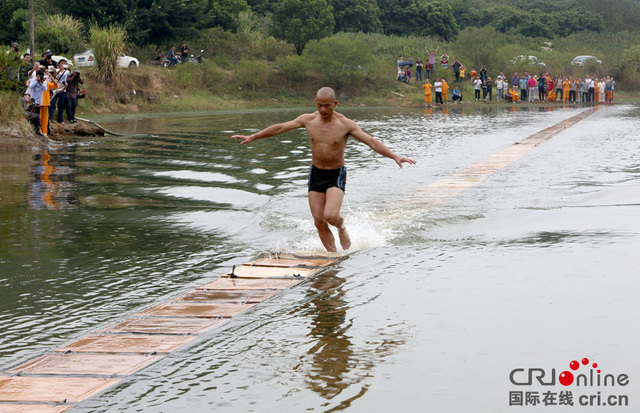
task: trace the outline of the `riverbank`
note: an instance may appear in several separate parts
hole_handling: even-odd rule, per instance
[[[233,73],[224,71],[212,63],[200,65],[185,65],[171,70],[145,65],[138,69],[121,71],[118,78],[110,84],[104,84],[97,81],[91,68],[83,69],[84,85],[87,97],[79,102],[78,116],[96,121],[133,116],[146,117],[177,113],[204,113],[226,111],[258,110],[292,108],[313,110],[313,97],[318,86],[315,82],[292,84],[282,77],[274,75],[269,78],[269,83],[260,88],[244,87],[233,81]],[[406,84],[391,78],[386,82],[366,84],[361,88],[337,90],[337,98],[341,107],[398,107],[425,108],[423,90],[420,83]],[[52,142],[43,137],[33,134],[33,129],[22,117],[18,97],[14,102],[9,102],[14,96],[6,93],[1,96],[4,108],[0,122],[0,148],[7,149],[42,151],[51,146]],[[98,128],[87,124],[62,125],[52,122],[52,140],[66,142],[77,140],[79,136],[99,136],[105,133]],[[462,104],[450,103],[443,108],[461,107],[514,106],[563,106],[563,102],[495,102],[464,100]],[[620,91],[616,95],[616,103],[640,103],[640,93]],[[473,96],[472,84],[466,81],[461,83],[461,89],[465,98]],[[432,105],[435,110],[440,106]]]

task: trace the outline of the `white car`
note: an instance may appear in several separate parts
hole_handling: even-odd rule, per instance
[[[69,64],[73,64],[73,61],[63,56],[52,55],[52,61],[55,61],[57,64],[62,59],[66,60]]]
[[[515,58],[511,60],[511,63],[515,65],[524,63],[530,65],[536,65],[541,67],[542,68],[546,68],[546,64],[542,61],[536,56],[531,56],[533,55],[528,56],[520,55],[515,57]]]
[[[74,55],[74,59],[75,65],[79,67],[88,66],[93,66],[95,63],[93,52],[90,50],[86,50],[85,52],[78,54]],[[120,55],[118,59],[118,66],[125,68],[139,68],[139,61],[134,57],[124,55]]]
[[[580,56],[576,56],[571,62],[572,65],[583,66],[588,62],[590,61],[594,61],[598,64],[602,64],[601,60],[594,56],[588,55],[582,55]]]

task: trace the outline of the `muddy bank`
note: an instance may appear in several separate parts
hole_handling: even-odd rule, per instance
[[[92,125],[80,122],[74,124],[66,123],[60,124],[53,121],[50,126],[49,138],[35,134],[30,126],[25,127],[21,124],[0,126],[0,150],[8,151],[11,150],[20,150],[41,151],[50,149],[52,145],[69,142],[75,142],[83,138],[88,137],[104,136],[104,132],[97,127]]]

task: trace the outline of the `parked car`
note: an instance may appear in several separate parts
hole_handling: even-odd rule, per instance
[[[546,64],[542,61],[536,56],[529,55],[531,56],[518,55],[513,60],[512,58],[511,63],[515,65],[524,64],[539,66],[541,68],[546,68]]]
[[[82,67],[83,66],[93,66],[95,63],[94,56],[92,50],[86,50],[85,52],[78,54],[74,55],[74,59],[76,66]],[[123,54],[118,59],[118,66],[125,68],[139,68],[139,61],[135,57],[127,56]]]
[[[601,60],[594,56],[586,55],[582,55],[580,56],[576,56],[571,62],[572,65],[583,66],[589,62],[594,61],[598,64],[602,64]]]
[[[68,63],[73,64],[73,60],[67,58],[63,56],[52,55],[52,60],[56,62],[58,64],[61,59],[65,59]]]

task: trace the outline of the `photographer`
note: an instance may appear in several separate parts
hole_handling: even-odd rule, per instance
[[[77,106],[78,102],[78,96],[79,84],[85,84],[81,77],[81,73],[77,69],[67,78],[66,97],[66,106],[67,120],[71,123],[76,123],[75,116]]]
[[[34,127],[35,133],[40,133],[40,118],[38,112],[39,110],[35,103],[31,98],[30,93],[25,93],[22,98],[21,101],[24,116]]]

